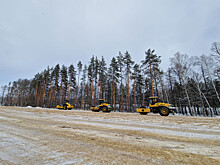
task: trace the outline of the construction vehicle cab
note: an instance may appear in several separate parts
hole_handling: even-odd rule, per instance
[[[70,104],[68,100],[66,100],[62,103],[64,104],[57,105],[56,107],[57,109],[61,109],[68,110],[66,109],[70,110],[74,108],[74,106]]]
[[[107,103],[105,99],[99,99],[99,105],[94,106],[90,107],[90,110],[96,112],[102,111],[105,112],[110,112],[111,110],[111,105],[108,103]]]
[[[172,104],[165,103],[160,100],[157,96],[153,96],[155,97],[149,97],[149,107],[151,108],[140,107],[142,108],[138,108],[135,110],[141,114],[144,114],[145,115],[150,112],[157,113],[158,113],[162,116],[167,116],[171,113],[174,113],[175,112],[175,108],[170,105]]]

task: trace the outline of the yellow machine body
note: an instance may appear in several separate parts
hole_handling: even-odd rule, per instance
[[[146,114],[151,112],[152,111],[148,108],[143,107],[139,108],[138,109],[137,107],[136,112],[139,112],[141,114]]]
[[[149,105],[151,108],[158,107],[162,107],[163,106],[168,108],[172,105],[170,104],[161,102],[158,98],[159,97],[148,97],[150,98],[150,102]]]
[[[96,112],[102,111],[105,112],[110,112],[111,110],[111,104],[107,103],[106,100],[102,99],[99,99],[99,105],[90,107],[90,110]]]
[[[157,113],[158,113],[162,116],[167,116],[170,114],[168,113],[173,113],[175,112],[175,108],[170,105],[172,104],[165,103],[159,100],[157,96],[155,97],[149,97],[149,107],[151,108],[140,107],[142,108],[138,108],[137,107],[136,112],[140,112],[138,113],[143,114],[145,115],[150,112]]]
[[[61,109],[68,110],[66,109],[70,110],[74,108],[74,106],[70,104],[70,103],[66,101],[66,102],[63,103],[63,105],[57,105],[56,107],[57,109]]]

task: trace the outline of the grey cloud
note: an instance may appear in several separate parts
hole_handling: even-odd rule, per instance
[[[208,54],[212,42],[216,41],[220,41],[220,23],[219,19],[220,11],[220,5],[219,0],[187,0],[183,1],[169,0],[100,0],[64,0],[9,0],[0,2],[0,63],[1,67],[0,72],[0,85],[4,85],[7,82],[16,80],[19,78],[32,78],[33,75],[49,66],[53,66],[58,63],[67,65],[76,64],[80,60],[86,65],[93,54],[99,57],[104,56],[107,61],[114,56],[118,55],[118,51],[125,52],[127,49],[131,54],[133,59],[138,63],[144,58],[144,51],[150,48],[155,49],[157,54],[162,56],[162,67],[165,71],[169,63],[169,58],[178,51],[192,55]],[[5,74],[6,71],[11,74]]]

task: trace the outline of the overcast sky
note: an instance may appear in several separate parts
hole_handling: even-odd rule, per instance
[[[101,58],[102,54],[108,64],[111,58],[117,56],[119,51],[124,53],[127,49],[131,55],[133,60],[137,63],[144,59],[145,55],[144,53],[148,48],[155,49],[157,54],[163,57],[161,67],[166,71],[169,64],[169,58],[179,51],[187,54],[191,56],[197,56],[210,53],[211,43],[220,41],[220,0],[0,0],[0,86],[8,84],[9,81],[14,81],[20,78],[26,78],[31,79],[35,74],[44,70],[48,66],[52,67],[59,63],[68,66],[72,64],[76,65],[79,60],[84,64],[88,64],[92,54]]]

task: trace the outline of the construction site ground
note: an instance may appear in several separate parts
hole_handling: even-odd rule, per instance
[[[10,164],[35,164],[39,165],[46,164],[60,164],[64,165],[71,164],[128,164],[132,165],[141,164],[200,164],[215,165],[220,164],[220,118],[216,117],[198,117],[171,115],[167,117],[163,117],[158,114],[141,115],[137,113],[126,113],[114,112],[108,113],[79,110],[62,110],[38,108],[26,107],[8,107],[0,106],[0,164],[5,165]]]

